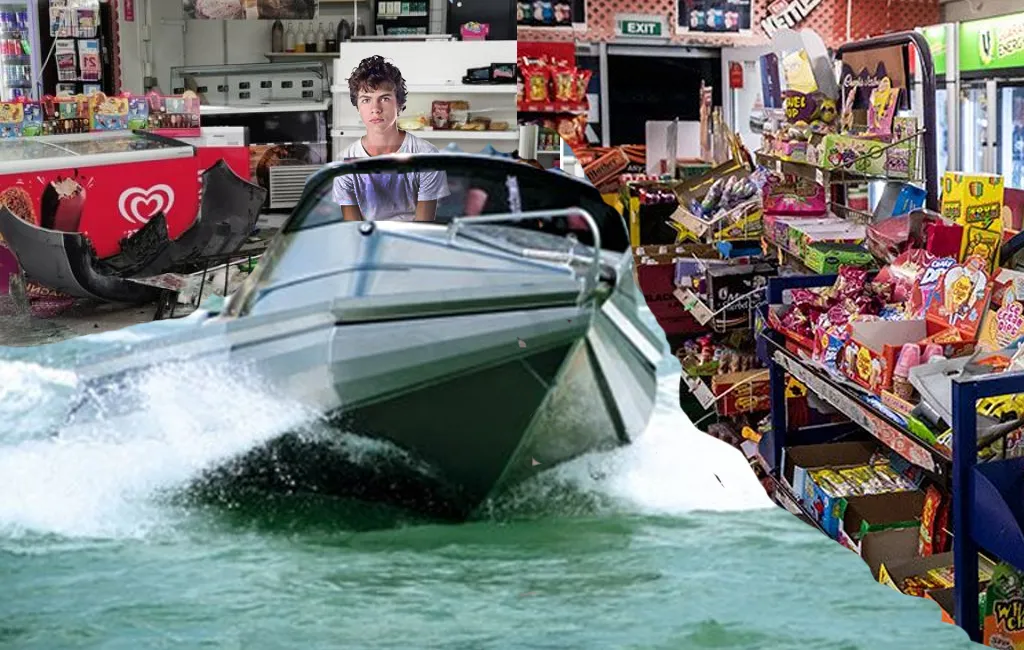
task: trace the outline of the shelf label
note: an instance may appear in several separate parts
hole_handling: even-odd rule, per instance
[[[703,408],[707,409],[714,405],[716,398],[705,382],[698,380],[695,387],[691,391]]]
[[[693,315],[700,325],[705,325],[714,315],[710,308],[701,301],[699,297],[690,289],[677,288],[673,293],[674,297],[681,303],[684,309]]]
[[[805,384],[809,390],[813,392],[844,414],[906,460],[929,471],[938,472],[934,458],[928,450],[903,433],[834,386],[781,352],[777,351],[773,355],[773,360],[794,377]]]

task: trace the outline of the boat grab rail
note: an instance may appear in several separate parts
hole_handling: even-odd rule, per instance
[[[577,217],[582,219],[590,229],[593,235],[593,249],[596,253],[591,261],[587,277],[587,292],[593,291],[599,284],[601,265],[600,253],[601,249],[601,234],[595,219],[587,210],[580,208],[568,208],[570,209],[544,210],[466,217],[457,217],[452,219],[448,226],[448,242],[453,243],[463,225],[475,225],[491,223],[506,223],[510,221],[550,220],[558,218],[566,218]],[[525,257],[533,257],[547,261],[563,261],[561,254],[523,249],[520,254]],[[575,258],[571,251],[564,255],[564,262],[570,265]]]

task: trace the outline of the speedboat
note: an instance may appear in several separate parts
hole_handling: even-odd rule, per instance
[[[657,366],[667,351],[664,335],[641,317],[646,306],[635,282],[626,223],[593,186],[569,176],[538,169],[516,161],[478,155],[441,153],[371,158],[330,165],[311,177],[299,202],[251,274],[218,313],[209,314],[177,332],[93,360],[77,369],[87,395],[115,389],[123,379],[155,365],[194,359],[213,359],[254,367],[279,393],[328,415],[339,431],[388,443],[413,460],[412,478],[391,466],[375,480],[344,471],[327,479],[333,488],[374,501],[393,502],[457,520],[470,517],[502,491],[538,473],[586,453],[628,444],[643,432],[654,408]],[[339,178],[361,182],[407,174],[441,173],[450,193],[438,202],[435,222],[346,221],[331,192]],[[295,440],[276,443],[274,458],[317,464],[321,459]]]

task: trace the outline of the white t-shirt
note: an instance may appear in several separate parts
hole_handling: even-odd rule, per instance
[[[363,217],[366,221],[385,220],[413,221],[418,201],[438,200],[450,195],[446,174],[441,171],[399,174],[346,174],[334,178],[332,195],[335,203],[342,206],[358,206]],[[438,148],[406,131],[404,141],[396,154],[438,153]],[[342,159],[370,158],[359,139],[343,152]]]

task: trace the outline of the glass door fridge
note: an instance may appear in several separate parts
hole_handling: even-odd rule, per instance
[[[41,79],[40,75],[38,14],[34,6],[30,6],[29,2],[8,2],[0,1],[0,101],[12,101],[20,97],[39,99],[41,95]]]
[[[940,175],[950,169],[949,160],[949,126],[947,117],[948,93],[945,88],[938,88],[936,94],[936,134],[937,170]]]
[[[961,97],[962,171],[966,173],[995,173],[995,128],[996,120],[994,95],[996,90],[994,80],[990,79],[964,83]]]
[[[1018,189],[1024,189],[1024,78],[1001,83],[998,88],[998,134],[997,155],[998,163],[997,172],[1003,175],[1005,186]]]

